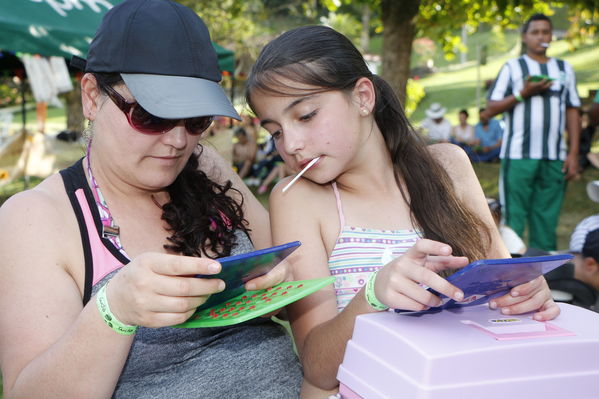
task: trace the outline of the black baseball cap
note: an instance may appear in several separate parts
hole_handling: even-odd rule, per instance
[[[211,42],[209,31],[200,17],[189,8],[171,0],[126,0],[112,8],[106,13],[90,45],[87,60],[76,57],[70,63],[88,72],[120,73],[125,83],[137,102],[146,110],[157,117],[172,119],[217,115],[241,119],[218,82],[222,79],[216,52]]]
[[[582,256],[586,258],[587,257],[595,258],[594,259],[599,262],[599,228],[588,233],[585,239],[584,244],[582,248]]]

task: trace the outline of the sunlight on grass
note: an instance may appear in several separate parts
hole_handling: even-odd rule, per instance
[[[410,119],[415,124],[419,124],[425,116],[424,111],[434,102],[441,102],[447,109],[447,118],[453,124],[457,124],[457,114],[460,109],[467,108],[471,116],[470,123],[477,123],[478,117],[476,98],[477,74],[477,67],[471,63],[466,67],[443,70],[425,78],[420,79],[419,83],[425,87],[426,95]],[[580,49],[573,53],[569,49],[567,42],[563,41],[553,42],[549,52],[550,56],[557,56],[571,63],[577,76],[577,85],[580,97],[587,97],[590,89],[599,89],[599,45],[591,46]],[[493,80],[504,63],[509,59],[518,55],[518,46],[511,51],[489,59],[486,65],[480,67],[480,80],[482,85],[487,80]],[[481,87],[480,94],[483,107],[486,100],[486,91]]]

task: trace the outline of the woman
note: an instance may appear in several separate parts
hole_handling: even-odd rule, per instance
[[[2,253],[0,293],[0,356],[5,398],[58,397],[143,397],[212,398],[261,397],[284,398],[297,396],[302,373],[286,332],[268,319],[259,319],[228,328],[182,329],[168,327],[185,321],[213,293],[223,290],[222,280],[193,277],[218,273],[221,265],[213,259],[271,245],[267,213],[218,155],[197,145],[201,134],[209,125],[214,114],[239,118],[220,87],[217,60],[205,25],[190,9],[168,0],[127,0],[108,11],[90,48],[81,84],[84,114],[93,126],[86,157],[71,167],[46,179],[36,188],[13,196],[0,210],[0,249]],[[266,288],[286,279],[284,266],[246,284],[248,289]]]

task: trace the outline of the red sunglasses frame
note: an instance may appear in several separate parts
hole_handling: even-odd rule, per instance
[[[186,130],[192,135],[199,135],[209,128],[214,118],[213,116],[208,116],[180,119],[166,119],[155,116],[148,112],[137,102],[127,102],[123,96],[112,87],[107,85],[101,87],[113,102],[125,115],[130,126],[137,131],[144,134],[154,135],[166,133],[172,129],[183,119]]]

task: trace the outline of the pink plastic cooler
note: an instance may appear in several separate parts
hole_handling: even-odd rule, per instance
[[[567,304],[559,304],[562,312],[558,318],[548,323],[537,323],[526,317],[518,316],[508,317],[483,305],[448,310],[435,314],[426,314],[418,316],[401,315],[391,312],[363,315],[357,318],[352,339],[348,343],[343,362],[339,369],[340,392],[343,399],[403,398],[408,399],[467,399],[471,398],[498,399],[511,398],[574,399],[599,398],[599,314]]]

